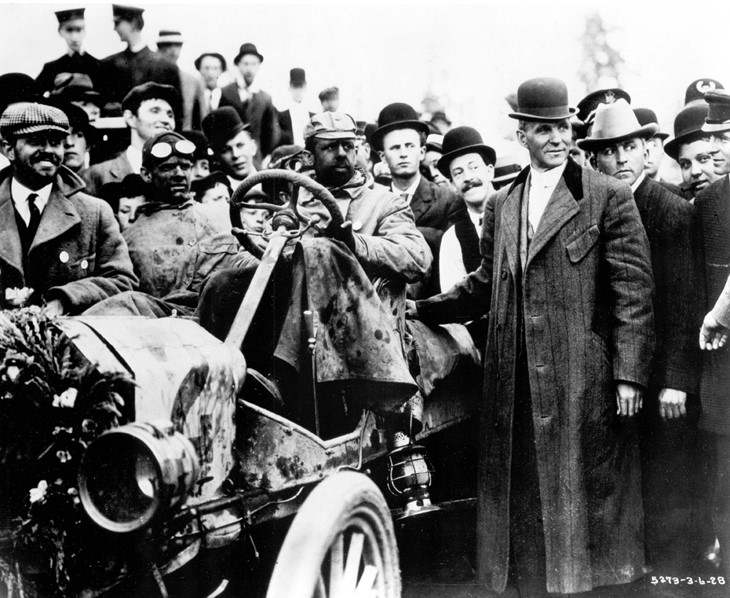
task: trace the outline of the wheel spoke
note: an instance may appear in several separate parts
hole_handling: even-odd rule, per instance
[[[328,598],[327,593],[325,586],[324,581],[321,575],[318,578],[317,583],[313,597],[314,598]]]
[[[343,592],[344,552],[344,538],[342,534],[338,534],[330,550],[330,557],[329,586],[330,598],[340,598]]]
[[[360,533],[353,533],[351,537],[348,552],[344,575],[343,584],[347,591],[352,592],[356,586],[357,582],[357,578],[360,567],[364,541],[364,534]]]
[[[358,584],[353,598],[371,598],[373,595],[373,590],[378,573],[378,569],[373,565],[367,565],[364,569],[363,573]]]

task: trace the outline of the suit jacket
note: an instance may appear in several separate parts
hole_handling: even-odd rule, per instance
[[[127,248],[110,207],[104,202],[81,191],[84,187],[83,180],[64,167],[60,167],[48,202],[42,213],[40,224],[28,253],[28,271],[24,271],[22,250],[11,193],[12,166],[0,172],[0,227],[3,231],[0,242],[0,301],[5,308],[5,289],[28,287],[35,289],[30,301],[37,304],[59,298],[70,314],[77,314],[94,304],[116,293],[136,288],[138,283],[133,271]]]
[[[180,81],[182,97],[182,104],[183,114],[182,121],[177,128],[179,130],[201,130],[201,124],[202,120],[207,114],[206,108],[207,104],[205,93],[205,87],[202,79],[199,75],[180,70]]]
[[[230,106],[234,107],[239,113],[243,122],[249,124],[249,131],[258,144],[258,154],[259,160],[265,156],[270,154],[273,149],[279,145],[280,139],[280,133],[278,113],[269,94],[263,91],[259,91],[253,94],[244,106],[241,102],[237,83],[234,82],[221,88],[221,98],[219,107]]]
[[[100,60],[85,52],[82,56],[78,54],[73,56],[66,54],[57,59],[44,64],[41,72],[38,76],[36,80],[42,92],[52,91],[55,87],[54,83],[56,76],[62,73],[78,73],[85,74],[89,76],[95,89],[98,90],[105,87],[105,83],[103,79],[103,68]]]
[[[128,49],[109,56],[101,60],[106,82],[106,101],[121,102],[128,92],[134,87],[149,81],[173,86],[182,97],[179,70],[174,63],[154,52],[147,46],[135,54]],[[181,104],[172,107],[177,115],[181,115]]]
[[[663,388],[671,388],[694,394],[698,392],[700,362],[700,353],[697,340],[697,333],[703,316],[699,307],[700,300],[702,252],[698,216],[693,205],[667,190],[663,185],[646,176],[633,194],[649,241],[655,286],[654,306],[656,337],[656,353],[649,386],[656,392]]]
[[[290,145],[294,143],[293,132],[293,127],[290,110],[289,109],[282,111],[278,111],[278,118],[281,136],[280,137],[280,145]],[[315,113],[309,112],[310,119]]]
[[[699,213],[703,236],[705,287],[704,313],[712,310],[716,302],[723,292],[730,274],[730,183],[727,175],[700,192],[694,201]],[[730,435],[730,401],[728,401],[728,390],[730,386],[730,344],[716,351],[703,351],[703,363],[700,387],[700,398],[703,406],[700,424],[703,428],[718,434]]]
[[[485,397],[480,415],[478,501],[479,580],[501,593],[506,586],[510,546],[510,485],[516,364],[521,350],[527,362],[539,485],[545,535],[547,591],[566,593],[589,591],[595,586],[629,582],[641,575],[644,559],[639,454],[634,420],[622,422],[616,412],[615,382],[624,381],[647,385],[654,338],[652,299],[653,286],[648,242],[629,186],[569,161],[521,262],[522,205],[529,188],[529,167],[486,204],[481,239],[482,265],[449,292],[417,303],[420,318],[431,322],[466,321],[490,312],[485,358]]]
[[[114,158],[91,166],[84,172],[83,177],[88,193],[97,197],[102,197],[102,190],[104,184],[112,182],[119,183],[129,174],[133,174],[134,172],[125,152],[123,152]]]

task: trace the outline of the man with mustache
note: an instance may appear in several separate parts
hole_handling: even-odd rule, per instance
[[[572,140],[567,85],[556,78],[536,78],[519,85],[516,111],[509,116],[518,120],[517,139],[529,152],[531,165],[487,203],[480,242],[482,265],[447,293],[415,303],[415,313],[429,323],[468,321],[489,312],[489,328],[485,350],[485,397],[480,419],[477,501],[477,582],[503,593],[511,570],[521,596],[587,592],[599,586],[632,582],[643,575],[644,556],[639,459],[634,416],[638,413],[649,374],[648,356],[653,352],[652,276],[647,238],[628,186],[576,164],[567,157]]]
[[[388,167],[392,178],[391,191],[400,196],[410,205],[418,228],[425,238],[434,256],[438,256],[442,236],[448,227],[454,224],[465,212],[464,205],[449,187],[439,186],[420,174],[420,164],[426,153],[426,138],[429,132],[429,126],[418,119],[416,111],[406,103],[393,103],[383,108],[378,117],[378,128],[372,133],[371,144]],[[411,287],[409,294],[416,298],[421,298],[435,294],[439,289],[439,266],[436,258],[430,276],[416,287]]]
[[[125,151],[114,158],[91,166],[86,173],[85,180],[90,193],[100,195],[104,185],[113,182],[120,183],[127,174],[140,174],[142,163],[142,149],[145,142],[162,132],[175,130],[176,121],[173,107],[179,103],[180,97],[176,89],[172,86],[149,82],[133,88],[124,98],[122,104],[124,121],[130,130],[130,144]]]
[[[70,132],[68,118],[60,109],[41,104],[22,102],[9,105],[0,118],[0,131],[11,165],[0,172],[0,228],[3,232],[0,242],[0,305],[4,308],[22,305],[20,294],[31,292],[27,303],[46,306],[50,314],[77,314],[94,304],[120,292],[136,288],[138,281],[133,272],[128,252],[111,209],[106,203],[83,192],[84,184],[79,177],[62,165],[64,142]]]
[[[479,250],[479,238],[485,205],[488,198],[495,192],[492,184],[496,154],[494,149],[484,144],[478,131],[470,127],[463,126],[451,130],[444,136],[443,145],[444,153],[436,165],[443,176],[450,179],[467,208],[467,213],[444,233],[441,243],[439,256],[440,290],[444,292],[449,290],[469,273],[477,269],[481,261]]]
[[[654,304],[656,347],[644,408],[640,420],[647,556],[650,565],[656,567],[667,563],[680,550],[686,550],[686,562],[702,549],[702,542],[696,538],[697,527],[692,520],[692,494],[686,481],[697,471],[692,461],[697,440],[697,419],[699,406],[696,402],[699,382],[699,351],[696,335],[702,320],[699,311],[701,280],[701,253],[699,223],[695,207],[651,178],[644,167],[648,141],[656,136],[657,123],[641,124],[627,103],[622,99],[597,107],[591,134],[578,142],[579,147],[590,153],[591,164],[597,170],[621,180],[631,187],[649,241],[655,287]],[[671,422],[681,417],[683,422]]]
[[[164,132],[147,141],[143,147],[141,176],[147,186],[145,203],[137,207],[137,218],[123,233],[135,271],[140,279],[140,292],[123,293],[97,305],[86,313],[92,315],[141,315],[151,317],[165,317],[175,313],[188,316],[194,312],[202,285],[209,275],[219,269],[238,267],[248,259],[228,230],[221,231],[217,220],[192,198],[190,191],[195,145],[180,134],[173,132]]]

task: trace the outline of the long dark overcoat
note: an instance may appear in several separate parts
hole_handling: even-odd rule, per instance
[[[524,311],[524,329],[545,540],[547,588],[550,592],[583,592],[597,586],[628,582],[640,576],[644,559],[642,506],[635,422],[618,419],[614,384],[620,380],[647,385],[653,342],[652,277],[647,239],[629,186],[595,172],[584,170],[570,161],[551,198],[529,248],[523,276],[519,251],[521,200],[527,188],[529,168],[487,205],[481,239],[482,265],[451,292],[417,303],[422,319],[437,322],[471,319],[491,309],[485,361],[485,399],[481,416],[478,492],[478,545],[480,581],[502,592],[507,580],[510,540],[510,479],[517,348],[521,336],[517,296],[521,283]]]

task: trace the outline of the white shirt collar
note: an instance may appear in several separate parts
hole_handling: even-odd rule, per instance
[[[421,175],[418,173],[414,182],[414,183],[404,190],[399,190],[392,181],[391,186],[391,191],[395,194],[401,196],[406,193],[410,202],[414,195],[421,180]]]
[[[567,159],[562,165],[543,172],[538,171],[531,167],[530,172],[532,181],[531,184],[536,187],[541,188],[555,188],[557,185],[564,171],[567,164]]]
[[[72,49],[67,49],[67,55],[70,57],[72,57],[76,55],[82,56],[85,54],[85,50],[82,49],[77,52],[70,50]]]
[[[28,188],[19,182],[13,177],[11,180],[11,196],[16,209],[26,224],[30,223],[30,210],[28,202],[28,196],[32,193],[38,194],[35,204],[42,213],[49,200],[50,194],[54,183],[50,183],[44,187],[35,191]]]
[[[146,43],[144,41],[140,41],[139,43],[133,46],[132,44],[128,44],[128,48],[131,52],[136,54],[142,50],[146,47]]]
[[[478,232],[481,232],[481,228],[483,215],[483,212],[479,213],[472,212],[472,211],[467,209],[468,215]]]
[[[254,94],[260,91],[261,89],[256,78],[250,85],[246,85],[243,75],[240,72],[236,74],[236,79],[239,90],[243,89],[244,90],[248,91],[249,94]]]
[[[636,190],[646,177],[646,173],[643,170],[640,175],[636,180],[631,186],[632,193],[636,191]]]
[[[131,145],[126,149],[126,156],[132,168],[135,173],[139,174],[141,169],[142,163],[142,154],[141,150]]]

